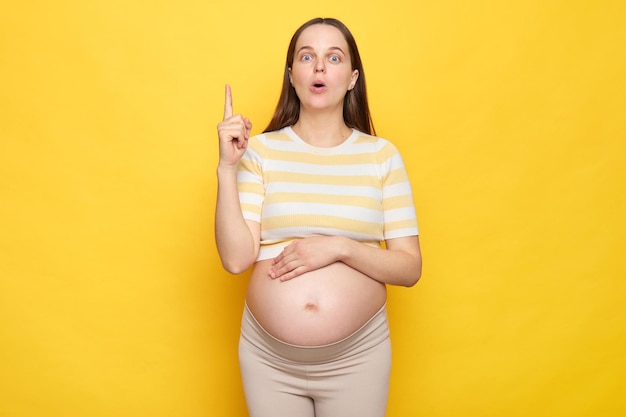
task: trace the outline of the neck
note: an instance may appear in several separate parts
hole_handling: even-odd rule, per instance
[[[326,114],[312,114],[301,111],[299,119],[292,127],[295,133],[303,140],[311,145],[319,147],[334,147],[344,142],[352,133],[352,129],[345,124],[342,114],[330,116]]]

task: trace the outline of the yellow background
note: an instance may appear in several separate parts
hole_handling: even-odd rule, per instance
[[[217,149],[215,125],[221,120],[224,83],[233,85],[235,111],[251,117],[257,133],[266,125],[278,97],[284,56],[291,33],[303,22],[318,15],[339,17],[354,31],[364,60],[377,133],[394,141],[404,154],[414,188],[425,264],[422,281],[413,289],[391,288],[389,307],[395,358],[388,417],[517,416],[622,416],[626,414],[625,207],[626,75],[624,1],[421,1],[405,0],[301,3],[290,1],[33,1],[5,3],[0,21],[0,417],[246,416],[235,353],[246,277],[231,277],[221,269],[213,239]]]

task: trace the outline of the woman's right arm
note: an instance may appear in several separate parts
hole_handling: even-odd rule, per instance
[[[239,274],[248,269],[255,261],[259,250],[260,242],[260,223],[245,220],[242,213],[239,198],[237,183],[238,164],[246,149],[252,125],[249,119],[245,118],[241,115],[232,115],[232,97],[230,88],[227,84],[223,121],[218,126],[219,148],[219,161],[217,170],[218,186],[215,219],[215,237],[218,250],[223,267],[232,274]]]

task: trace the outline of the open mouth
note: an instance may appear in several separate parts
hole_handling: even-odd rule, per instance
[[[311,89],[312,91],[316,93],[321,93],[325,91],[326,89],[326,85],[321,81],[317,80],[312,84]]]

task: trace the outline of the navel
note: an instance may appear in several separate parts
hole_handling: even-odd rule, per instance
[[[304,307],[304,310],[307,311],[314,312],[319,310],[319,305],[313,302],[307,302]]]

